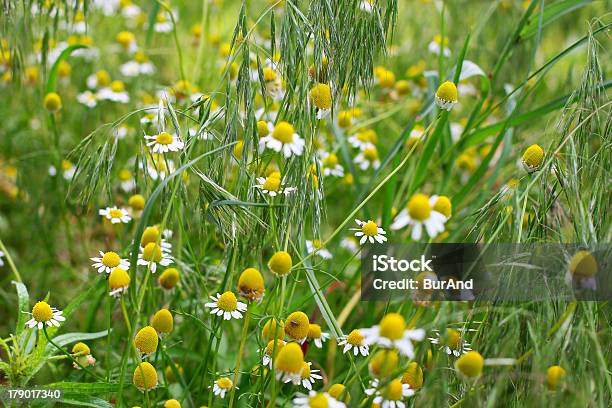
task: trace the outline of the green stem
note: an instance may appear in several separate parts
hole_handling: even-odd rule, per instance
[[[7,262],[13,273],[16,281],[22,283],[22,279],[9,253],[2,240],[1,238],[0,241],[0,248],[3,252],[5,257],[6,257]]]
[[[234,403],[234,398],[236,387],[238,380],[238,375],[245,344],[248,333],[248,330],[251,308],[249,304],[245,315],[243,327],[241,335],[241,340],[237,357],[236,362],[236,366],[234,372],[233,382],[233,386],[230,397],[229,404],[229,408],[232,408]]]

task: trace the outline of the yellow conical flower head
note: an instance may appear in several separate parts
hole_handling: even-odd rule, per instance
[[[251,301],[258,301],[262,299],[265,290],[264,285],[264,280],[262,275],[257,269],[253,268],[246,268],[241,274],[239,278],[238,285],[239,290],[240,294],[246,298]]]
[[[32,310],[32,315],[34,319],[38,322],[47,322],[53,318],[53,313],[52,309],[48,303],[44,301],[38,301],[34,306]]]
[[[281,319],[277,329],[277,322],[275,318],[270,318],[265,324],[262,330],[262,338],[266,341],[270,341],[274,339],[274,338],[281,339],[285,338],[285,332],[284,323]]]
[[[449,111],[457,104],[458,100],[458,93],[456,85],[450,81],[446,81],[440,85],[436,93],[435,100],[437,105],[442,109]]]
[[[452,204],[449,198],[446,196],[441,195],[437,199],[433,206],[433,210],[438,212],[445,216],[445,217],[450,218],[452,214]]]
[[[399,353],[395,350],[379,350],[372,358],[369,364],[370,370],[373,376],[378,378],[390,376],[397,369],[399,362]]]
[[[350,404],[351,399],[348,391],[344,385],[339,383],[338,383],[331,385],[328,391],[329,395],[336,399],[337,400],[346,403],[346,404]]]
[[[296,374],[301,374],[303,368],[304,358],[303,352],[300,346],[296,343],[291,342],[285,345],[279,352],[275,360],[275,369],[285,373]]]
[[[153,353],[157,350],[158,342],[158,335],[154,327],[146,326],[138,331],[134,340],[134,343],[137,349],[143,354],[149,354]]]
[[[286,275],[290,273],[292,266],[292,259],[289,253],[285,251],[278,251],[269,259],[268,266],[271,271],[280,276]]]
[[[175,287],[179,281],[180,277],[179,271],[175,268],[168,268],[162,272],[159,278],[159,284],[164,288],[169,290]]]
[[[84,356],[91,354],[90,348],[85,343],[79,342],[74,345],[72,349],[72,353],[73,355]]]
[[[173,323],[174,323],[172,315],[168,309],[162,309],[155,313],[151,321],[152,327],[159,333],[167,334],[172,332],[173,328]]]
[[[308,334],[310,326],[309,324],[309,320],[306,314],[300,311],[297,311],[292,313],[287,317],[285,327],[285,333],[290,337],[296,340],[300,341],[306,338]]]
[[[139,364],[134,371],[133,378],[133,383],[140,391],[150,390],[156,387],[158,379],[156,369],[148,362],[144,362]]]
[[[527,148],[523,154],[522,159],[523,164],[525,168],[528,172],[532,172],[539,169],[543,162],[544,156],[544,152],[542,148],[537,144],[533,144]]]
[[[43,102],[44,107],[47,111],[51,112],[55,112],[59,111],[62,107],[62,103],[61,98],[58,94],[54,92],[50,92],[45,95]]]
[[[110,289],[113,290],[128,287],[130,283],[130,277],[128,273],[122,268],[115,267],[111,272],[108,280]]]
[[[135,194],[137,195],[132,195],[128,200],[128,205],[135,211],[142,211],[144,208],[145,204],[145,200],[143,196],[139,194]]]
[[[152,243],[156,243],[159,237],[160,232],[158,227],[156,226],[152,226],[145,228],[141,237],[141,242],[140,244],[143,248],[147,246],[147,244]]]
[[[563,368],[558,365],[548,367],[546,379],[546,384],[549,390],[553,391],[558,388],[562,379],[566,376],[566,372]]]
[[[166,400],[163,407],[166,408],[181,408],[181,406],[180,402],[175,399]]]
[[[480,353],[476,351],[469,351],[458,358],[455,364],[455,369],[464,376],[470,378],[477,377],[481,375],[484,364],[484,360]]]
[[[311,89],[310,94],[311,99],[315,107],[319,109],[327,110],[331,109],[332,104],[332,100],[331,89],[329,85],[323,83],[319,83]]]
[[[592,253],[586,250],[580,250],[572,257],[569,266],[570,273],[575,277],[580,278],[589,278],[594,276],[598,271],[598,264],[596,259]]]
[[[408,366],[401,379],[402,383],[409,384],[411,389],[417,390],[421,388],[423,384],[423,372],[420,366],[415,362],[411,362]]]

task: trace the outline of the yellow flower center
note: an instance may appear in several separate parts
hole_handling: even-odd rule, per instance
[[[315,339],[316,339],[320,338],[322,334],[322,330],[319,324],[310,324],[309,326],[308,337]]]
[[[144,229],[141,239],[141,247],[145,248],[147,244],[156,242],[159,236],[159,230],[157,226],[151,226]]]
[[[43,301],[40,301],[35,304],[32,310],[32,315],[34,319],[38,322],[47,322],[53,318],[53,312],[49,304]]]
[[[542,148],[537,144],[533,144],[526,149],[522,157],[523,163],[529,168],[534,170],[540,167],[543,161],[544,156],[544,152]]]
[[[378,228],[377,224],[372,221],[368,221],[368,222],[364,224],[361,228],[361,232],[370,237],[375,236],[378,234]]]
[[[317,108],[326,110],[331,109],[332,99],[330,86],[328,84],[318,83],[310,92],[310,96],[314,104]]]
[[[456,330],[449,328],[446,331],[446,345],[452,349],[459,349],[461,341],[461,334]]]
[[[122,288],[129,286],[130,282],[130,277],[128,273],[124,269],[120,268],[114,268],[111,272],[109,276],[109,285],[112,290]]]
[[[268,125],[265,121],[258,121],[257,124],[257,131],[260,138],[263,137],[267,136],[269,134],[269,130]]]
[[[456,85],[450,81],[446,81],[440,85],[435,95],[441,100],[447,102],[457,102],[458,98],[458,93]]]
[[[131,179],[132,177],[132,175],[130,171],[126,169],[121,169],[118,176],[121,181],[126,181]]]
[[[423,221],[429,218],[432,208],[429,202],[429,197],[424,194],[415,194],[409,201],[407,208],[409,214],[412,219],[419,221]]]
[[[62,103],[61,98],[58,94],[54,92],[50,92],[44,97],[43,104],[45,108],[46,109],[51,112],[55,112],[59,110],[62,106]]]
[[[458,371],[462,374],[467,377],[475,377],[480,375],[482,371],[484,364],[484,360],[482,356],[478,352],[474,351],[470,351],[467,353],[462,355],[456,362],[455,366]]]
[[[351,331],[347,338],[347,342],[352,345],[355,346],[361,346],[363,341],[365,337],[363,336],[359,330],[356,329]]]
[[[403,399],[403,389],[402,391],[403,384],[399,379],[395,379],[388,384],[385,390],[385,396],[386,400],[397,401]]]
[[[581,278],[588,278],[594,276],[598,271],[598,264],[596,259],[591,252],[585,250],[581,250],[576,253],[572,258],[570,262],[569,269],[571,274],[576,277]]]
[[[77,354],[75,355],[83,356],[91,354],[91,350],[90,349],[85,343],[79,342],[73,346],[72,350],[72,354]]]
[[[234,293],[230,291],[226,291],[219,298],[217,302],[218,308],[224,311],[228,311],[230,312],[236,310],[237,306],[237,299]]]
[[[449,198],[445,196],[439,196],[434,204],[433,209],[434,210],[444,215],[445,217],[450,218],[450,217],[452,213],[452,206],[451,202]]]
[[[160,285],[166,289],[171,289],[175,287],[178,282],[180,277],[179,272],[176,268],[169,268],[165,270],[160,276],[159,281]]]
[[[110,76],[108,72],[104,70],[103,70],[96,72],[96,81],[98,86],[100,87],[104,87],[109,85],[111,81],[111,80]]]
[[[157,373],[154,367],[148,362],[144,362],[139,364],[134,371],[133,379],[133,383],[138,389],[143,390],[150,390],[154,388],[157,384]]]
[[[130,44],[134,41],[134,36],[131,32],[125,31],[123,31],[118,33],[116,37],[116,41],[125,48],[128,48]]]
[[[239,290],[241,294],[245,297],[250,300],[256,300],[260,299],[263,295],[264,289],[264,282],[263,277],[257,269],[253,268],[246,268],[242,273],[239,278],[238,285]]]
[[[114,92],[122,92],[125,90],[125,86],[123,82],[118,80],[116,80],[111,83],[111,90]]]
[[[121,260],[118,254],[114,252],[110,251],[105,253],[104,254],[102,258],[102,262],[106,267],[113,268],[117,267],[120,263]]]
[[[281,182],[280,178],[269,176],[271,177],[267,177],[262,187],[264,190],[278,192],[280,188]]]
[[[272,272],[282,276],[287,274],[291,271],[292,265],[292,259],[290,255],[285,251],[278,251],[271,257],[268,263],[268,266]]]
[[[369,147],[365,149],[364,148],[363,155],[364,157],[367,161],[372,162],[378,160],[378,153],[376,148],[374,147]]]
[[[273,132],[272,136],[277,140],[284,144],[288,144],[293,140],[293,136],[295,132],[293,125],[284,121],[282,121],[276,125]]]
[[[337,155],[333,153],[330,153],[323,161],[323,166],[329,168],[333,168],[337,165],[339,161]]]
[[[264,81],[269,82],[273,81],[277,79],[277,75],[275,71],[271,68],[267,67],[263,69],[263,75]]]
[[[566,372],[561,366],[556,365],[548,368],[547,373],[546,384],[549,390],[553,391],[557,389],[559,385],[559,383],[566,374]]]
[[[62,168],[65,172],[66,171],[71,169],[73,165],[70,161],[66,160],[62,160],[62,164],[61,162]]]
[[[419,365],[415,362],[411,362],[408,366],[406,370],[401,379],[402,383],[409,384],[412,389],[416,390],[422,387],[423,381],[423,372]]]
[[[312,241],[312,244],[315,249],[319,249],[322,248],[322,242],[320,240],[316,239]]]
[[[285,343],[283,340],[279,339],[275,340],[277,341],[273,340],[269,341],[268,345],[266,347],[265,352],[268,356],[272,356],[274,352],[275,356],[279,354],[277,353],[284,347]]]
[[[154,242],[150,242],[144,247],[143,252],[142,258],[147,261],[156,263],[162,260],[162,251],[161,247]]]
[[[144,354],[149,354],[154,352],[157,350],[158,342],[158,336],[156,330],[150,326],[146,326],[138,331],[134,340],[134,344],[139,351]]]
[[[145,200],[143,196],[139,194],[130,197],[128,201],[128,204],[132,209],[137,210],[143,210],[145,205]]]
[[[318,393],[317,394],[311,397],[309,397],[308,402],[310,408],[328,408],[329,406],[328,400],[326,396],[324,394]]]
[[[275,360],[275,368],[280,371],[285,373],[298,374],[303,370],[304,357],[303,352],[300,346],[296,343],[288,343],[280,350],[276,359]]]
[[[111,209],[109,212],[111,218],[120,218],[123,216],[123,212],[121,210],[117,209]]]
[[[172,143],[173,139],[172,135],[166,132],[162,132],[156,137],[156,141],[158,144],[167,145]]]
[[[347,111],[343,111],[339,113],[338,118],[338,125],[342,128],[348,128],[352,123],[352,116],[350,112]]]
[[[303,362],[303,364],[301,376],[302,379],[306,379],[309,378],[311,373],[310,366],[307,362]]]
[[[276,319],[272,318],[266,322],[262,330],[262,338],[266,340],[273,340],[275,337],[282,340],[285,336],[284,322],[281,320],[279,325],[277,329],[277,323]]]
[[[222,389],[228,390],[232,388],[233,384],[233,383],[229,378],[223,377],[216,380],[216,382],[217,386]]]
[[[397,313],[389,313],[381,320],[379,328],[381,336],[387,338],[391,340],[398,340],[402,338],[406,329],[406,323],[404,317]]]
[[[155,313],[152,319],[151,324],[155,330],[159,333],[168,333],[172,332],[173,328],[173,323],[174,323],[172,314],[166,309],[162,309]]]
[[[287,335],[294,339],[299,340],[307,337],[309,330],[309,320],[306,314],[300,311],[298,311],[290,314],[287,318],[285,327],[285,331]]]
[[[382,377],[387,376],[393,373],[396,369],[398,365],[399,361],[399,356],[396,350],[380,350],[375,354],[370,363],[370,368],[372,372],[375,377]]]

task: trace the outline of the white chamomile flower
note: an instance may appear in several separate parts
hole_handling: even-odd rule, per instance
[[[148,140],[147,145],[152,149],[153,153],[159,153],[176,152],[182,150],[184,146],[184,142],[176,135],[171,134],[167,132],[162,132],[157,135],[145,135],[144,137]]]
[[[71,180],[74,176],[77,170],[76,166],[69,161],[67,160],[62,160],[61,165],[62,174],[65,180]],[[57,174],[57,170],[55,166],[50,166],[48,170],[48,174],[51,176],[56,176]]]
[[[162,239],[160,243],[152,242],[147,243],[145,247],[140,247],[140,252],[138,255],[137,265],[147,266],[151,270],[152,274],[156,272],[158,264],[165,267],[173,263],[173,258],[171,254],[171,244]]]
[[[366,170],[371,167],[376,170],[380,167],[380,161],[377,148],[373,145],[372,145],[362,150],[354,159],[354,163],[358,164],[361,170]]]
[[[354,329],[349,334],[338,339],[338,345],[342,346],[343,353],[352,351],[355,357],[359,354],[365,357],[369,355],[369,346],[365,342],[365,336],[358,329]]]
[[[352,237],[345,237],[341,240],[340,245],[342,248],[352,253],[354,253],[360,250],[359,244],[355,238],[351,236]]]
[[[318,408],[322,407],[333,408],[346,408],[346,405],[342,402],[338,401],[327,393],[323,393],[314,391],[310,391],[309,395],[299,396],[293,399],[293,408]]]
[[[373,244],[373,243],[377,242],[382,244],[387,241],[386,233],[384,229],[378,226],[374,221],[370,220],[366,222],[356,219],[354,221],[358,224],[360,228],[351,228],[352,231],[356,231],[354,235],[360,239],[360,245],[362,245],[368,241]]]
[[[141,75],[152,75],[155,71],[155,66],[150,62],[145,54],[139,51],[137,51],[134,56],[134,60],[129,61],[125,63],[120,66],[120,70],[123,76],[130,77],[135,77]]]
[[[129,103],[129,94],[125,90],[125,85],[122,81],[116,80],[111,82],[110,86],[100,89],[97,94],[98,99],[121,103]]]
[[[96,94],[88,90],[84,91],[84,92],[77,94],[77,101],[82,104],[90,108],[94,108],[97,104],[98,98]]]
[[[307,337],[311,338],[316,347],[322,348],[324,342],[330,338],[330,334],[322,331],[321,326],[317,324],[313,324],[309,324],[309,328]]]
[[[444,40],[440,35],[436,35],[433,40],[429,43],[428,48],[429,52],[434,53],[432,54],[439,55],[442,51],[444,56],[448,57],[451,53],[448,47],[448,38],[444,36]]]
[[[27,313],[33,317],[24,324],[30,328],[38,327],[38,329],[43,329],[45,325],[59,327],[60,323],[66,320],[64,316],[62,316],[63,312],[55,308],[50,306],[47,302],[43,301],[38,301],[34,306],[31,313]]]
[[[285,158],[289,158],[293,155],[299,156],[303,154],[305,143],[305,141],[296,133],[293,125],[285,121],[281,121],[275,125],[273,131],[269,135],[262,138],[267,148],[277,152],[282,152]]]
[[[374,1],[372,0],[362,0],[360,4],[360,9],[365,12],[370,13],[372,13],[374,9]]]
[[[323,247],[321,241],[317,239],[311,241],[310,240],[306,240],[306,246],[308,253],[313,253],[318,256],[319,256],[324,259],[331,259],[333,256],[330,251]]]
[[[353,135],[348,138],[348,142],[355,148],[362,150],[375,146],[378,140],[377,133],[372,129],[365,129],[360,131]]]
[[[406,207],[398,213],[390,227],[393,231],[403,228],[408,225],[412,225],[412,231],[411,236],[413,240],[421,240],[423,227],[424,227],[431,238],[435,237],[440,233],[444,231],[444,225],[448,218],[440,211],[446,211],[446,208],[441,208],[442,204],[450,206],[450,201],[437,196],[432,196],[431,198],[424,194],[416,193],[409,201]]]
[[[329,176],[344,177],[344,168],[339,162],[338,156],[334,153],[330,153],[325,151],[321,151],[320,154],[322,166],[322,171],[324,176]]]
[[[234,293],[230,291],[228,291],[221,294],[218,293],[210,297],[212,301],[205,304],[206,307],[211,309],[210,313],[217,316],[223,316],[223,320],[237,319],[241,319],[243,316],[242,312],[246,312],[247,306],[245,303],[238,301]]]
[[[301,374],[301,384],[305,389],[311,390],[316,380],[322,380],[323,377],[319,374],[318,374],[320,370],[314,370],[310,368],[312,363],[310,362],[303,362],[303,366]],[[285,378],[283,382],[287,383],[292,381],[291,378]]]
[[[272,368],[273,359],[273,355],[278,355],[278,352],[286,345],[285,341],[280,339],[276,339],[276,341],[271,339],[265,349],[259,349],[258,352],[262,352],[263,350],[262,363],[263,365]]]
[[[446,334],[443,338],[438,330],[433,329],[434,337],[427,338],[431,344],[440,345],[440,349],[444,350],[449,355],[453,355],[457,357],[472,350],[469,343],[462,338],[462,330],[457,330],[450,328],[446,328]]]
[[[364,343],[370,345],[376,345],[386,348],[397,348],[401,354],[409,358],[414,358],[414,348],[411,340],[420,341],[425,337],[425,331],[422,329],[415,329],[413,330],[407,329],[407,325],[403,316],[397,313],[389,313],[383,317],[379,324],[370,328],[360,329],[364,337]]]
[[[221,398],[225,398],[225,396],[234,386],[233,381],[226,377],[219,377],[215,382],[213,386],[213,391],[214,395],[218,396]],[[237,389],[239,387],[234,387]]]
[[[282,194],[286,195],[297,190],[293,187],[285,187],[281,180],[281,176],[279,172],[273,172],[267,177],[258,177],[257,180],[258,184],[253,187],[260,189],[264,194],[267,194],[272,197]]]
[[[115,268],[120,268],[128,271],[130,264],[127,259],[123,259],[115,252],[111,251],[105,252],[99,251],[100,257],[94,257],[90,258],[94,263],[91,265],[100,273],[104,272],[108,274]]]
[[[126,223],[130,222],[131,218],[127,210],[123,208],[120,209],[115,206],[109,207],[99,210],[99,215],[103,216],[107,219],[113,224],[120,223]]]
[[[376,404],[382,408],[405,408],[406,404],[403,400],[414,395],[415,391],[411,389],[409,384],[405,384],[399,379],[395,379],[379,389],[379,379],[374,379],[370,384],[372,388],[366,389],[365,393],[370,396],[374,395],[373,403]]]
[[[166,13],[162,12],[157,15],[156,22],[154,25],[154,31],[158,33],[167,33],[173,31],[173,26],[172,22]],[[177,14],[175,12],[173,16],[176,22],[177,18]]]
[[[4,259],[5,253],[2,251],[0,251],[0,267],[4,266],[4,262],[3,257]]]

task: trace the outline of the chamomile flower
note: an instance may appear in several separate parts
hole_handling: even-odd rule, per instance
[[[292,339],[296,340],[300,345],[304,342],[307,337],[309,332],[310,326],[309,320],[306,314],[300,311],[297,311],[290,314],[287,318],[285,324],[285,333]]]
[[[262,357],[262,364],[272,369],[272,364],[273,360],[278,354],[281,349],[285,346],[286,342],[280,339],[270,340],[267,345],[263,351],[264,353]]]
[[[309,324],[309,328],[307,337],[312,339],[316,347],[321,348],[323,347],[323,343],[330,338],[330,334],[322,331],[321,326],[317,324],[313,324]]]
[[[325,151],[321,151],[320,154],[322,166],[322,171],[324,176],[344,177],[344,168],[339,162],[338,156],[334,153],[330,153]]]
[[[359,329],[354,329],[347,335],[343,336],[338,339],[338,345],[342,347],[343,353],[352,351],[355,357],[360,354],[365,357],[369,355],[369,346],[365,342],[365,337]]]
[[[319,370],[315,370],[311,369],[312,362],[303,362],[303,366],[301,374],[301,383],[304,388],[311,390],[316,380],[322,380],[323,377],[319,374]],[[291,378],[285,378],[284,382],[287,383],[291,381]]]
[[[481,375],[484,365],[484,359],[480,353],[476,351],[469,351],[462,355],[456,360],[455,365],[455,369],[462,377],[469,378],[473,378],[478,377]]]
[[[293,399],[293,408],[319,408],[323,407],[330,408],[346,408],[346,405],[342,402],[338,401],[327,393],[323,393],[314,391],[310,391],[309,395],[299,396]]]
[[[241,274],[238,281],[238,288],[241,295],[250,301],[256,301],[260,302],[263,298],[265,289],[263,276],[262,276],[261,272],[254,268],[246,268]]]
[[[544,157],[544,152],[542,148],[537,144],[533,144],[526,149],[523,154],[522,158],[522,162],[525,169],[530,173],[535,171],[539,169],[543,163]]]
[[[122,208],[120,209],[115,206],[109,207],[99,210],[99,215],[101,215],[107,219],[113,224],[122,223],[126,223],[130,222],[131,218],[127,210]]]
[[[557,390],[562,383],[564,378],[567,374],[565,369],[558,365],[554,365],[547,369],[546,378],[546,385],[549,390],[553,391]]]
[[[92,355],[89,346],[81,342],[77,342],[73,347],[71,353],[72,357],[77,361],[73,363],[73,367],[79,371],[81,367],[87,367],[95,364],[96,360]]]
[[[134,60],[129,61],[125,63],[120,66],[120,70],[123,76],[130,77],[135,77],[141,75],[152,75],[155,71],[155,66],[149,61],[147,56],[143,52],[137,51],[134,56]]]
[[[367,129],[356,133],[348,138],[348,142],[354,147],[363,150],[367,148],[372,147],[377,143],[378,139],[376,132],[372,129]]]
[[[359,7],[360,9],[361,10],[367,13],[372,13],[374,9],[374,6],[375,0],[362,0]]]
[[[99,251],[99,257],[94,257],[90,258],[94,263],[91,265],[100,273],[104,272],[110,274],[114,268],[120,268],[128,271],[130,264],[127,259],[123,259],[115,252],[111,251],[105,252]]]
[[[159,341],[158,335],[156,330],[151,326],[146,326],[138,331],[134,339],[134,345],[142,355],[148,355],[154,353],[157,349]]]
[[[382,408],[405,408],[406,406],[404,399],[414,395],[415,391],[411,389],[409,384],[402,383],[400,379],[395,379],[379,389],[379,379],[374,379],[370,385],[372,386],[365,391],[366,395],[374,395],[373,403],[376,404]]]
[[[167,16],[165,12],[162,12],[157,15],[155,24],[154,25],[154,31],[158,33],[167,33],[173,31],[173,25],[171,20],[169,16]],[[173,15],[174,21],[178,20],[175,12]]]
[[[145,391],[149,391],[157,387],[158,382],[158,378],[156,369],[148,362],[142,362],[135,368],[133,376],[133,383],[136,388],[143,392]]]
[[[380,167],[380,161],[378,151],[374,144],[362,150],[354,159],[354,163],[358,164],[361,170],[366,170],[371,167],[376,170]]]
[[[458,91],[456,85],[450,81],[446,81],[440,85],[436,93],[435,97],[435,101],[438,106],[442,109],[449,111],[458,103]]]
[[[446,37],[442,38],[440,35],[436,35],[433,40],[429,43],[428,48],[429,52],[434,53],[432,54],[438,55],[442,52],[444,56],[449,57],[451,52],[448,46],[448,38]]]
[[[127,292],[130,282],[130,277],[126,270],[119,267],[115,267],[110,273],[108,280],[110,290],[109,295],[114,297],[118,297],[123,293]]]
[[[288,122],[284,121],[281,121],[275,125],[271,134],[263,138],[267,148],[277,152],[282,152],[285,158],[289,158],[293,155],[299,156],[303,154],[305,142],[295,131],[294,126]]]
[[[74,164],[67,160],[62,160],[61,167],[62,175],[64,179],[69,181],[73,178],[75,174],[77,169]],[[48,170],[49,175],[53,177],[57,175],[57,170],[55,166],[50,166]]]
[[[84,92],[77,94],[77,101],[82,104],[88,107],[88,108],[92,108],[96,106],[98,101],[98,95],[88,90],[84,91]]]
[[[33,317],[24,324],[30,328],[39,327],[37,328],[41,330],[45,326],[52,326],[59,327],[60,323],[66,320],[64,316],[62,316],[63,312],[55,308],[50,306],[47,302],[43,301],[38,301],[34,306],[31,313],[28,313]]]
[[[390,227],[393,230],[398,230],[409,225],[413,226],[411,236],[413,240],[421,240],[423,227],[425,227],[428,235],[433,238],[444,231],[444,225],[448,218],[440,211],[443,211],[450,216],[450,200],[444,196],[432,196],[431,198],[424,194],[417,193],[411,197],[406,207],[398,213]]]
[[[156,272],[158,264],[165,267],[173,263],[173,258],[170,252],[171,245],[162,239],[160,243],[152,242],[147,243],[144,247],[141,247],[138,257],[137,265],[147,266],[151,270],[152,274]]]
[[[137,46],[135,37],[133,33],[129,31],[121,31],[116,35],[115,39],[118,44],[128,52],[132,53],[136,51],[138,47]]]
[[[219,377],[215,382],[213,386],[213,391],[214,395],[218,396],[221,398],[225,398],[226,394],[231,391],[234,386],[233,381],[226,377]],[[234,387],[237,389],[239,387]]]
[[[105,70],[100,70],[95,73],[88,76],[86,80],[87,87],[90,89],[96,89],[108,87],[111,83],[111,78],[109,73]]]
[[[245,303],[238,301],[234,293],[230,291],[227,291],[222,294],[218,293],[209,297],[212,301],[205,304],[206,307],[211,309],[210,313],[217,316],[223,316],[223,320],[237,319],[241,319],[243,316],[242,312],[246,312],[247,306]]]
[[[332,96],[331,89],[330,85],[323,83],[319,83],[313,87],[310,92],[310,99],[316,109],[316,115],[317,119],[322,119],[329,115],[331,111],[332,105]]]
[[[378,226],[374,221],[370,220],[366,222],[356,219],[354,220],[360,228],[351,228],[352,231],[356,231],[354,235],[361,240],[359,242],[361,246],[368,241],[373,244],[373,243],[377,242],[381,244],[387,241],[386,233],[384,229]]]
[[[133,191],[136,187],[136,183],[132,174],[129,169],[121,169],[119,172],[118,177],[120,182],[120,186],[123,191],[125,192],[129,192]]]
[[[304,362],[304,355],[299,343],[292,342],[285,345],[278,353],[274,361],[274,366],[276,373],[276,379],[286,382],[287,379],[295,385],[299,385],[302,380],[301,374],[302,374]]]
[[[383,317],[379,325],[373,326],[372,328],[360,329],[365,338],[364,342],[369,345],[375,344],[387,348],[395,348],[399,350],[401,354],[409,358],[414,358],[414,348],[412,344],[412,340],[419,341],[423,340],[425,335],[425,331],[421,329],[407,329],[407,325],[403,316],[397,313],[389,313]]]
[[[469,343],[463,339],[461,331],[450,328],[447,328],[445,337],[441,336],[439,331],[434,329],[434,337],[427,338],[431,343],[437,345],[449,355],[453,355],[456,357],[466,353],[471,350]]]
[[[310,240],[306,240],[306,246],[308,253],[313,253],[318,256],[319,256],[324,259],[331,259],[333,256],[330,251],[323,247],[321,241],[317,239],[311,241]]]
[[[157,135],[145,135],[144,138],[148,140],[147,145],[151,149],[153,153],[159,153],[176,152],[182,150],[184,147],[184,142],[177,136],[164,131]]]
[[[129,95],[125,89],[125,85],[122,81],[116,80],[111,82],[110,86],[103,88],[98,91],[97,95],[100,100],[108,100],[113,102],[124,103],[129,103]]]
[[[286,187],[283,183],[279,172],[274,172],[267,177],[258,177],[257,180],[258,184],[253,187],[260,189],[263,193],[268,195],[272,197],[283,194],[283,195],[287,195],[297,190],[293,187]]]

